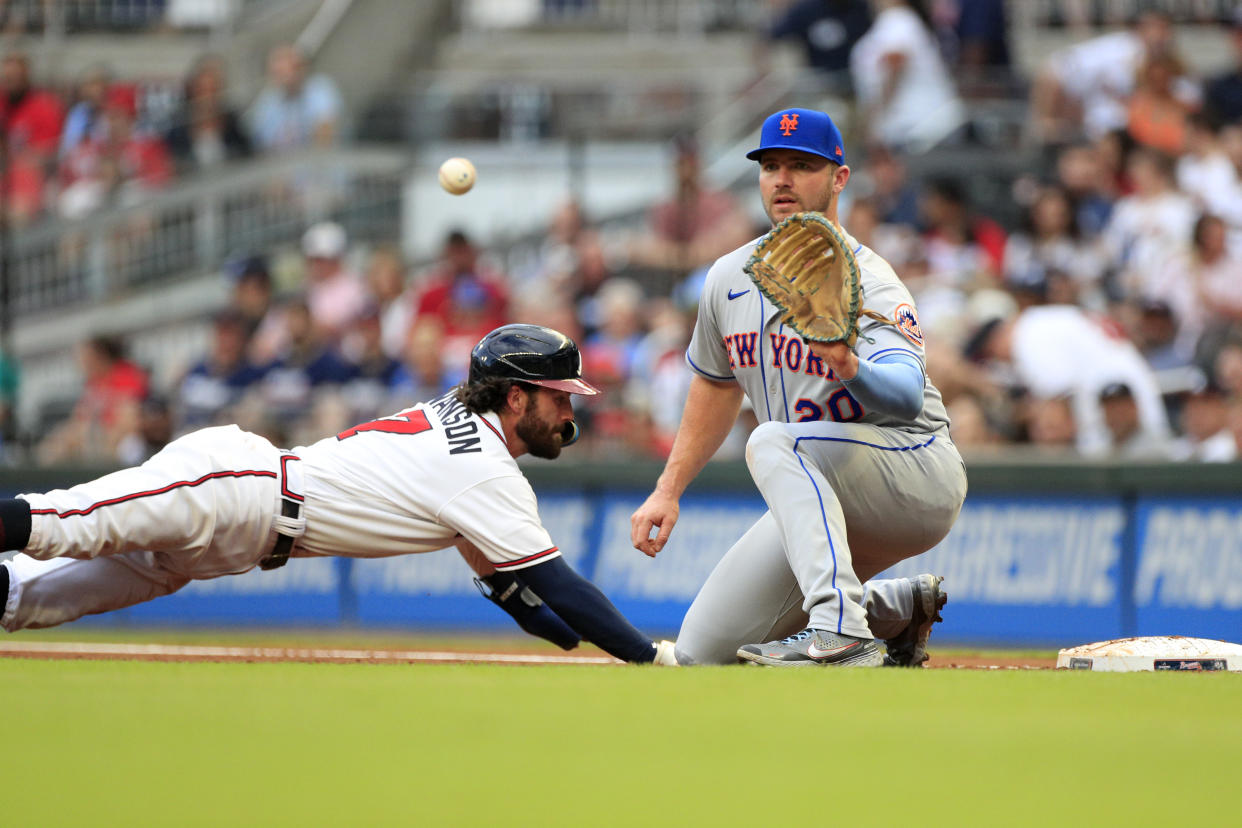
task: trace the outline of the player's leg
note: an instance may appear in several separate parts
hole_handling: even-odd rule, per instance
[[[738,646],[784,633],[773,631],[792,625],[796,630],[805,626],[805,613],[801,610],[802,595],[784,552],[779,532],[770,512],[762,517],[728,550],[710,574],[687,612],[677,639],[677,653],[680,661],[685,656],[695,664],[730,664],[735,662]]]
[[[172,593],[186,584],[189,579],[162,571],[148,553],[129,553],[87,560],[64,558],[39,560],[26,555],[19,555],[1,565],[5,568],[8,582],[0,624],[9,633],[21,629],[51,627],[88,615],[119,609]]]
[[[924,644],[931,620],[913,624],[925,596],[921,578],[908,582],[875,582],[865,608],[861,583],[899,560],[921,553],[938,542],[951,527],[965,494],[965,477],[959,456],[948,442],[865,425],[823,422],[803,424],[767,423],[754,431],[746,455],[754,478],[777,520],[791,565],[806,596],[804,604],[813,628],[850,638],[832,642],[812,641],[818,651],[849,646],[851,639],[866,639],[915,626],[921,629]]]
[[[873,631],[878,639],[885,639],[886,649],[885,662],[886,666],[919,667],[927,660],[927,644],[933,625],[942,620],[940,612],[947,602],[947,596],[942,587],[943,577],[930,574],[923,574],[911,579],[874,580],[867,583],[864,602]]]
[[[144,550],[188,553],[197,560],[211,546],[231,548],[227,555],[245,556],[263,542],[275,512],[279,452],[267,442],[232,427],[206,429],[176,440],[139,467],[121,470],[70,488],[23,496],[31,511],[30,540],[23,551],[35,558],[46,559],[60,556],[85,559]],[[251,560],[202,575],[244,570],[255,563]]]
[[[770,422],[756,428],[748,441],[746,455],[748,467],[775,520],[790,567],[804,596],[802,606],[809,616],[811,627],[861,639],[870,639],[872,635],[862,606],[863,586],[853,569],[846,537],[845,516],[836,493],[816,463],[807,461],[799,436],[800,430],[789,424]]]
[[[914,595],[913,582],[908,579],[894,579],[872,580],[864,583],[864,595],[862,603],[867,616],[868,626],[875,639],[886,639],[898,634],[908,625],[913,615],[914,605]]]
[[[737,649],[747,643],[783,638],[807,627],[808,617],[802,606],[803,597],[791,570],[772,515],[768,512],[722,557],[698,593],[686,615],[677,640],[678,657],[699,664],[722,664],[735,662]],[[870,627],[877,638],[892,638],[919,626],[916,621],[916,579],[871,580],[864,585],[863,607]]]

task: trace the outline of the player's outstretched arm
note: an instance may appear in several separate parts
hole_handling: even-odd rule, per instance
[[[571,650],[579,644],[580,638],[522,579],[518,573],[498,572],[476,545],[464,538],[457,538],[456,545],[463,558],[479,576],[473,580],[482,595],[512,617],[523,631],[533,636],[542,638],[565,650]]]
[[[736,382],[715,382],[696,375],[692,379],[681,422],[669,458],[653,492],[631,518],[631,539],[635,548],[653,557],[664,547],[678,518],[679,510],[678,502],[685,489],[721,445],[731,429],[740,410],[743,394],[741,387]],[[653,528],[659,529],[656,537],[650,536]]]
[[[521,577],[536,591],[558,616],[563,619],[581,636],[617,658],[634,663],[649,663],[656,659],[658,645],[634,627],[596,586],[573,570],[565,560],[559,557],[520,570]]]

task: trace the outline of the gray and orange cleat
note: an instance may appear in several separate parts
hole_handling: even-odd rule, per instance
[[[816,666],[882,666],[883,659],[874,640],[855,637],[812,628],[807,628],[801,632],[779,641],[744,645],[736,651],[739,662],[770,666],[791,667]]]
[[[883,659],[884,666],[909,667],[921,667],[928,659],[926,648],[933,624],[942,620],[940,612],[947,602],[947,595],[941,587],[944,577],[925,574],[913,579],[914,608],[911,621],[898,635],[886,640],[887,652]]]

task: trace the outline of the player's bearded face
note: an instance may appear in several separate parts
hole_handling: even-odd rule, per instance
[[[760,189],[765,211],[773,225],[796,213],[809,211],[820,212],[830,216],[834,215],[839,190],[837,179],[839,170],[845,169],[819,156],[795,150],[769,150],[760,157]]]
[[[526,444],[528,452],[533,456],[545,459],[556,459],[562,450],[564,419],[559,413],[562,401],[558,398],[563,395],[564,399],[563,404],[568,408],[568,393],[541,391],[529,391],[526,396],[526,407],[515,426],[516,435]]]

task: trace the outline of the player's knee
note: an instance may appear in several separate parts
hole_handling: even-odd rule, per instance
[[[708,634],[689,632],[683,628],[676,641],[675,650],[679,663],[685,666],[694,665],[718,665],[733,664],[737,662],[736,652],[740,644],[729,638]]]
[[[771,421],[759,425],[753,430],[747,442],[745,454],[747,465],[753,477],[764,473],[781,458],[783,452],[793,451],[794,440],[784,423]]]

